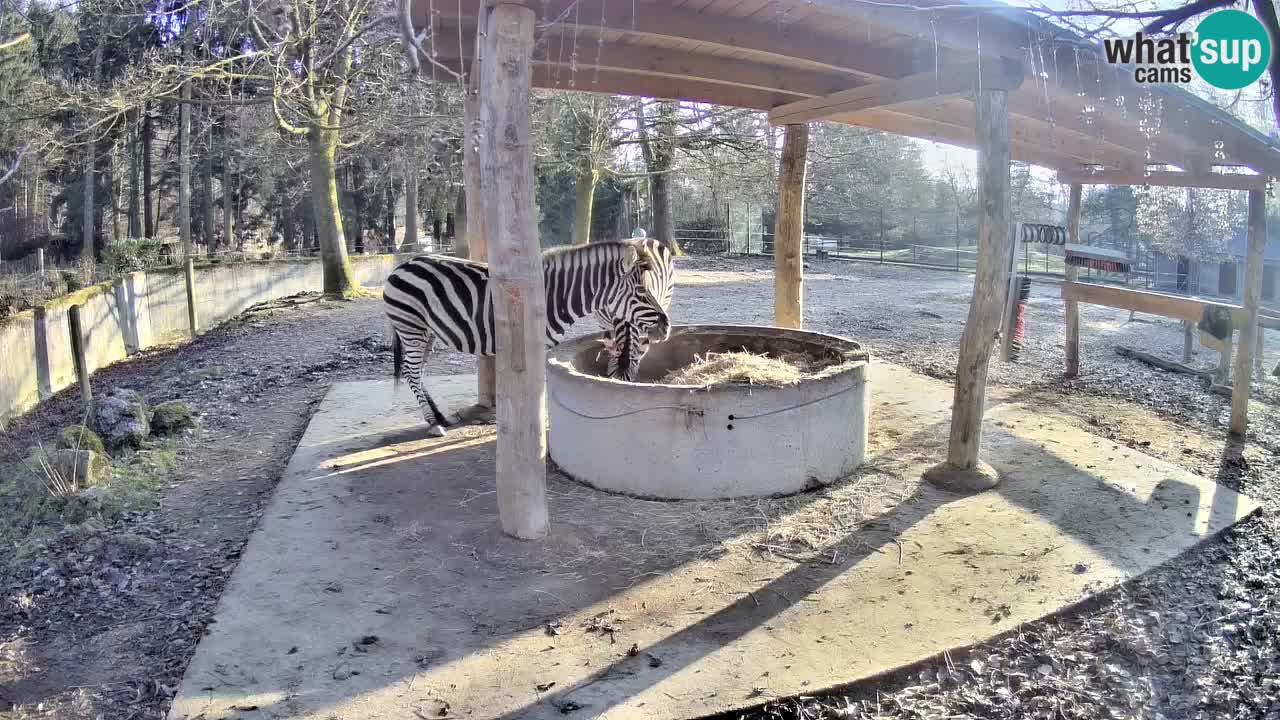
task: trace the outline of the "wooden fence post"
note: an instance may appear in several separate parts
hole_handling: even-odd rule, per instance
[[[1078,377],[1079,372],[1079,304],[1073,300],[1066,300],[1065,305],[1065,377],[1070,378]],[[1082,204],[1082,185],[1074,182],[1070,187],[1069,204],[1067,218],[1067,243],[1079,244],[1080,219]],[[1076,282],[1078,278],[1078,267],[1067,264],[1064,248],[1064,274],[1067,282]]]
[[[778,195],[778,210],[775,226],[774,258],[775,262],[774,295],[775,326],[798,329],[802,327],[803,307],[803,240],[804,202],[809,132],[808,124],[788,124],[785,129],[779,172]]]
[[[482,44],[479,99],[481,192],[494,298],[497,350],[495,373],[500,393],[497,405],[497,498],[501,524],[505,532],[522,540],[545,537],[549,524],[546,496],[545,290],[533,203],[533,169],[530,111],[531,70],[535,13],[530,7],[500,3],[488,11]]]
[[[1194,335],[1193,328],[1193,324],[1189,321],[1183,320],[1183,327],[1184,336],[1183,341],[1183,364],[1188,363],[1192,360]]]
[[[189,254],[184,261],[184,268],[185,290],[190,334],[192,338],[196,337],[198,330],[198,321],[195,300],[195,287],[194,260]]]
[[[73,360],[78,382],[80,386],[83,403],[87,412],[92,412],[93,400],[92,391],[84,341],[80,311],[81,305],[72,305],[68,312],[70,338]]]
[[[1230,434],[1243,437],[1247,428],[1247,416],[1252,380],[1252,361],[1260,331],[1258,325],[1258,313],[1262,283],[1264,250],[1267,240],[1266,193],[1262,190],[1250,190],[1248,198],[1248,241],[1242,297],[1242,303],[1246,319],[1241,329],[1235,367],[1230,426]]]
[[[975,103],[975,124],[978,149],[978,236],[979,246],[972,299],[959,350],[947,460],[925,471],[925,479],[942,488],[955,491],[977,491],[994,487],[999,480],[995,470],[979,460],[986,383],[990,358],[1000,324],[1006,286],[1005,275],[1009,268],[1010,218],[1010,170],[1011,152],[1007,86],[1003,88],[985,87],[978,90]]]

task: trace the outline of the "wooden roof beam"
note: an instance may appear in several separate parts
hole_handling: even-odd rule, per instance
[[[1188,145],[1183,138],[1171,133],[1159,133],[1149,139],[1140,132],[1135,122],[1119,117],[1113,106],[1093,99],[1096,109],[1091,123],[1086,123],[1080,98],[1074,94],[1068,95],[1051,92],[1047,98],[1042,88],[1023,87],[1022,91],[1010,94],[1010,110],[1016,114],[1048,123],[1058,128],[1069,130],[1083,137],[1096,139],[1109,146],[1119,146],[1133,152],[1142,152],[1145,161],[1145,151],[1150,148],[1152,161],[1184,166],[1190,163],[1209,162],[1211,157],[1202,149],[1197,150]]]
[[[1082,164],[1100,163],[1105,159],[1110,165],[1123,166],[1141,162],[1142,157],[1138,152],[1097,140],[1060,127],[1052,126],[1040,120],[1015,115],[1011,119],[1011,136],[1015,146],[1015,158],[1057,169],[1076,167]],[[934,122],[944,123],[954,128],[953,132],[965,139],[963,145],[972,141],[973,129],[964,124],[974,111],[971,102],[954,98],[943,98],[936,101],[924,100],[898,106],[894,111],[898,117],[910,116]],[[855,124],[864,113],[877,111],[866,111],[842,117]],[[907,134],[914,134],[905,130],[893,130]],[[1051,157],[1053,162],[1042,162]]]
[[[726,64],[723,58],[671,49],[646,47],[613,42],[579,41],[580,46],[575,75],[570,68],[568,39],[557,33],[548,35],[534,49],[535,66],[558,66],[558,76],[575,78],[574,86],[593,80],[597,68],[630,74],[702,81],[808,97],[824,95],[849,85],[850,77],[844,74],[794,70],[757,62],[741,61]],[[445,58],[474,57],[474,29],[464,23],[460,34],[456,25],[442,25],[424,49]],[[459,35],[463,43],[459,50]]]
[[[974,149],[976,142],[973,128],[930,118],[919,117],[889,110],[876,109],[847,115],[833,116],[828,120],[891,132],[924,140],[934,141]],[[1055,155],[1045,149],[1014,140],[1011,145],[1013,159],[1053,169],[1058,169],[1075,165],[1080,161],[1073,158]]]
[[[1245,191],[1266,189],[1267,177],[1259,175],[1206,172],[1147,171],[1139,170],[1102,170],[1091,172],[1078,169],[1059,171],[1059,182],[1067,184],[1075,183],[1101,185],[1159,186],[1174,187],[1208,188]]]
[[[654,3],[637,3],[633,7],[611,5],[606,8],[604,0],[551,0],[545,5],[539,5],[539,33],[551,28],[577,29],[581,34],[609,30],[639,37],[656,37],[697,42],[728,49],[737,49],[769,54],[783,59],[804,61],[816,69],[855,75],[870,80],[903,76],[923,67],[926,58],[914,50],[887,50],[836,36],[816,36],[805,29],[763,24],[756,20],[701,13]],[[475,7],[460,7],[439,2],[435,7],[437,18],[446,20],[461,17],[474,23]],[[426,27],[427,3],[419,1],[412,5],[414,27]],[[731,69],[739,60],[732,58],[720,58],[725,69]],[[594,49],[594,43],[579,36],[579,47]],[[927,65],[934,65],[934,56],[930,54]]]
[[[770,122],[777,125],[803,123],[845,113],[854,113],[865,110],[890,107],[920,100],[971,93],[978,86],[1007,90],[1016,88],[1021,84],[1023,75],[1021,64],[1009,62],[993,62],[979,63],[975,61],[972,65],[930,71],[841,91],[822,97],[802,100],[774,108],[769,115]]]
[[[799,99],[799,95],[737,86],[687,78],[663,77],[608,69],[580,68],[576,75],[559,63],[535,62],[532,71],[532,83],[534,87],[554,90],[635,96],[698,102],[765,111],[772,107]],[[435,61],[455,71],[468,72],[472,59],[447,58],[436,56]]]
[[[1041,56],[1048,57],[1051,91],[1073,95],[1084,91],[1089,97],[1125,98],[1128,113],[1136,129],[1137,118],[1142,116],[1141,99],[1148,91],[1158,106],[1159,131],[1153,138],[1153,144],[1172,149],[1180,147],[1189,155],[1202,154],[1215,158],[1217,152],[1233,161],[1250,167],[1261,173],[1280,175],[1280,151],[1261,133],[1251,129],[1243,122],[1176,87],[1155,85],[1139,85],[1131,77],[1131,69],[1110,65],[1097,53],[1073,45],[1048,44]],[[1115,107],[1107,107],[1106,112],[1115,114]],[[1220,141],[1221,147],[1213,146]]]

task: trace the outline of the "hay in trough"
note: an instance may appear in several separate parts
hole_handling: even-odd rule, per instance
[[[696,355],[692,363],[669,371],[661,380],[662,384],[707,386],[737,384],[744,384],[768,386],[783,386],[795,384],[818,371],[838,362],[838,359],[817,358],[811,355],[796,353],[787,353],[777,357],[744,351],[710,352],[703,355]]]

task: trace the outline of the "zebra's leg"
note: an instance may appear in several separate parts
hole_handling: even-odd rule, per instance
[[[445,414],[441,411],[423,385],[421,376],[423,371],[426,353],[430,350],[433,338],[429,333],[411,335],[401,332],[401,340],[404,350],[405,373],[408,377],[409,383],[417,399],[425,420],[431,425],[427,433],[433,437],[443,437],[451,423]]]

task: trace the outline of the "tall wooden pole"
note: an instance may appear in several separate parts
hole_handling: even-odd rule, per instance
[[[1248,404],[1251,390],[1253,353],[1257,351],[1257,339],[1259,331],[1257,320],[1262,281],[1264,248],[1267,240],[1267,221],[1265,203],[1265,191],[1252,189],[1249,193],[1248,212],[1248,245],[1245,264],[1242,302],[1246,318],[1244,325],[1240,329],[1240,339],[1236,356],[1230,425],[1231,434],[1243,437],[1247,427]]]
[[[954,491],[976,491],[993,487],[999,481],[995,471],[979,459],[986,382],[990,358],[1001,322],[1011,235],[1009,226],[1011,185],[1009,168],[1011,159],[1008,89],[980,88],[975,103],[978,156],[978,253],[972,300],[959,351],[947,460],[926,471],[925,478],[935,485]]]
[[[775,326],[798,329],[802,327],[803,301],[803,238],[804,204],[809,129],[807,124],[788,124],[785,129],[778,184],[778,197],[774,252],[775,262],[774,295]]]
[[[1065,343],[1065,376],[1071,379],[1079,375],[1079,306],[1076,301],[1068,300],[1065,304],[1066,334]],[[1070,195],[1067,219],[1068,243],[1079,245],[1080,221],[1082,202],[1082,185],[1074,182],[1070,187]],[[1065,265],[1066,282],[1075,282],[1078,278],[1078,268],[1071,265]]]
[[[465,236],[470,259],[488,263],[489,258],[485,227],[479,150],[480,138],[479,100],[478,96],[481,61],[478,59],[472,62],[467,93],[464,98],[464,163],[463,167],[465,206],[467,220]],[[493,357],[481,355],[477,359],[477,404],[484,408],[495,408],[495,362]]]
[[[502,390],[497,402],[497,496],[502,530],[520,539],[542,538],[548,530],[545,470],[546,453],[545,356],[546,301],[533,202],[533,167],[530,116],[531,67],[535,13],[531,8],[500,2],[488,12],[482,47],[479,101],[480,135],[479,149],[481,194],[486,238],[492,240],[488,249],[493,286],[497,349],[495,365],[497,384]]]

